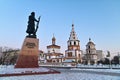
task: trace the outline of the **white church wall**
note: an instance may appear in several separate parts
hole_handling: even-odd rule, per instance
[[[54,52],[53,51],[54,49],[55,53],[60,53],[60,49],[53,48],[49,48],[48,51],[50,53]]]

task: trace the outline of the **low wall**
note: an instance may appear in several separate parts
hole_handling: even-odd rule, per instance
[[[44,67],[57,68],[75,68],[88,69],[112,69],[110,68],[115,69],[120,69],[120,65],[79,65],[79,64],[75,66],[65,65],[64,65],[60,63],[40,63],[39,67],[40,66]]]

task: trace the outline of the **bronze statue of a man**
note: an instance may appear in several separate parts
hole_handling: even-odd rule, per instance
[[[37,24],[39,23],[39,20],[36,20],[35,17],[35,12],[32,12],[30,16],[29,17],[28,24],[26,32],[28,33],[28,36],[26,37],[36,37],[36,32],[37,30],[35,28],[35,21],[38,22]],[[37,26],[38,26],[39,25],[37,25]]]

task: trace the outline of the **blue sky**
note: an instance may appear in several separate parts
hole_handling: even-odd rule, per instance
[[[120,52],[120,0],[0,0],[0,26],[0,46],[6,46],[14,48],[21,48],[24,39],[27,34],[26,33],[26,32],[28,17],[33,10],[36,14],[36,18],[40,17],[41,15],[41,20],[37,34],[40,42],[40,49],[46,52],[46,46],[51,44],[51,39],[54,33],[57,42],[55,43],[61,46],[61,51],[64,52],[67,48],[67,40],[69,39],[71,28],[72,23],[74,23],[77,36],[80,41],[81,50],[85,50],[85,46],[87,43],[89,38],[89,36],[96,45],[96,49],[101,49],[104,51],[109,50],[114,53],[115,52]]]

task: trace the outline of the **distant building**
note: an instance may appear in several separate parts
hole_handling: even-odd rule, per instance
[[[38,63],[45,63],[46,60],[46,56],[42,50],[39,50]]]
[[[81,57],[80,42],[77,37],[76,32],[74,30],[74,24],[72,24],[72,30],[70,34],[69,40],[67,42],[68,48],[65,52],[65,57],[63,62],[66,63],[81,63],[82,60]]]
[[[61,52],[60,54],[60,49],[61,47],[57,45],[56,44],[56,39],[53,35],[52,41],[52,45],[47,46],[47,48],[48,52],[46,54],[45,52],[46,58],[46,62],[55,63],[61,63],[63,58],[63,54]]]
[[[2,47],[0,47],[0,59],[2,55],[3,54],[2,51]]]
[[[85,61],[86,64],[93,64],[97,63],[97,59],[98,59],[96,51],[95,45],[91,40],[89,37],[89,42],[87,43],[86,48]]]
[[[101,50],[96,50],[97,58],[98,61],[104,58],[103,51]]]

